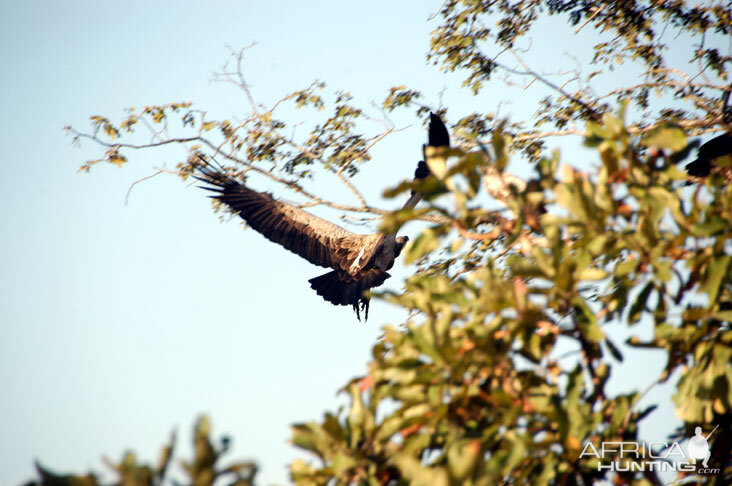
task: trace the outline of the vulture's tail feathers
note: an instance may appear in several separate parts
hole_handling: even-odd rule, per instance
[[[364,312],[364,320],[368,320],[369,299],[364,294],[364,290],[376,285],[369,285],[378,281],[382,282],[388,278],[388,274],[384,272],[374,280],[367,278],[361,281],[347,281],[341,280],[337,271],[332,271],[309,280],[312,289],[325,300],[335,305],[348,305],[352,306],[360,322],[361,312]]]

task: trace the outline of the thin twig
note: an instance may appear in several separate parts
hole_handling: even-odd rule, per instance
[[[581,30],[583,28],[590,22],[600,13],[603,11],[606,5],[604,4],[598,8],[596,8],[595,12],[589,17],[575,30],[575,34],[578,34]]]
[[[515,49],[507,49],[509,51],[526,72],[522,74],[520,71],[512,70],[517,74],[531,75],[541,82],[560,93],[565,97],[581,105],[590,116],[598,122],[601,118],[596,110],[580,99],[568,93],[558,86],[542,76],[527,65],[516,51]],[[511,69],[501,65],[500,67],[507,69]]]
[[[134,187],[138,184],[142,182],[153,178],[163,173],[176,175],[180,175],[180,172],[176,171],[171,171],[164,168],[159,168],[156,172],[150,175],[141,178],[133,182],[129,187],[124,200],[124,205],[127,206],[129,201],[129,197]]]

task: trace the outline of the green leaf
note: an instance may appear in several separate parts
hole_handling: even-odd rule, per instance
[[[678,126],[671,124],[665,124],[646,133],[642,136],[641,143],[646,146],[652,146],[677,152],[683,149],[687,144],[686,136],[683,130]]]
[[[605,336],[598,323],[595,313],[590,309],[582,298],[576,297],[571,301],[577,314],[577,323],[581,332],[590,342],[597,343],[605,338]]]
[[[732,310],[728,311],[720,311],[712,313],[711,316],[712,317],[719,320],[728,322],[732,322]]]
[[[624,277],[631,273],[635,271],[641,261],[637,259],[629,259],[617,264],[614,274],[618,277]]]
[[[415,486],[448,486],[450,483],[448,473],[444,468],[438,467],[429,467],[423,466],[419,460],[405,453],[401,453],[394,456],[393,460],[404,476],[408,480],[408,484]]]
[[[713,214],[708,220],[703,223],[699,223],[692,226],[691,230],[695,237],[709,237],[714,235],[725,229],[729,223],[723,219]]]
[[[443,180],[447,174],[447,155],[448,149],[445,147],[437,147],[425,146],[425,161],[433,175],[439,180]]]
[[[457,480],[461,481],[467,478],[475,467],[481,451],[481,446],[479,440],[472,440],[464,439],[452,443],[448,447],[447,451],[448,469],[452,477]]]
[[[421,233],[413,243],[410,242],[405,250],[405,263],[409,264],[417,260],[423,256],[433,251],[439,247],[439,241],[434,230],[430,228],[428,228]]]
[[[577,280],[588,281],[594,281],[601,280],[605,278],[609,275],[607,271],[597,268],[587,268],[582,270],[577,277]]]
[[[605,113],[603,116],[603,121],[608,134],[610,137],[615,138],[619,137],[624,131],[623,120],[609,113]]]
[[[707,267],[706,278],[700,287],[700,291],[707,294],[709,299],[708,306],[710,308],[716,303],[717,295],[721,284],[726,275],[728,277],[728,270],[732,257],[728,255],[724,255],[712,261]]]

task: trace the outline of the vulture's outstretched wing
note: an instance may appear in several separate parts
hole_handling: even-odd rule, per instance
[[[255,191],[232,179],[222,172],[207,165],[199,168],[194,177],[208,185],[202,187],[218,194],[211,196],[227,205],[244,219],[248,225],[271,241],[319,266],[343,271],[355,276],[369,262],[383,235],[379,234],[370,234],[364,235],[353,233],[289,204],[274,199],[268,194]]]

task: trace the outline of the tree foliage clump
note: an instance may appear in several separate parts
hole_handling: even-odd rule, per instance
[[[471,205],[474,197],[469,189],[470,175],[462,171],[442,179],[446,194],[433,200],[434,210],[453,215],[452,221],[435,225],[421,234],[407,257],[425,260],[423,269],[408,280],[403,294],[386,293],[382,297],[409,310],[416,316],[404,328],[386,327],[383,339],[375,346],[368,374],[345,387],[353,402],[346,416],[294,426],[294,442],[324,460],[319,468],[299,461],[291,466],[297,484],[323,484],[329,476],[350,481],[394,479],[417,484],[494,484],[507,481],[536,484],[589,484],[607,476],[594,457],[579,459],[585,443],[639,441],[638,426],[656,407],[637,408],[643,391],[611,395],[605,389],[614,367],[624,359],[621,347],[606,330],[613,322],[632,327],[648,321],[654,331],[651,339],[629,338],[630,347],[664,349],[667,363],[657,382],[662,382],[681,369],[675,400],[687,437],[696,425],[717,424],[725,428],[713,450],[713,460],[730,474],[729,449],[726,440],[732,415],[732,332],[728,326],[732,318],[732,186],[714,176],[690,195],[686,174],[673,163],[689,150],[682,129],[664,127],[633,141],[620,116],[604,115],[602,124],[590,124],[586,143],[597,148],[602,165],[593,173],[583,173],[566,165],[559,171],[557,158],[542,158],[530,183],[537,190],[514,194],[504,202],[519,217],[483,232],[475,224],[491,216]],[[537,203],[551,206],[530,228],[521,214],[538,212]],[[576,350],[579,360],[567,359],[557,351]],[[462,156],[463,163],[483,155],[472,151]],[[652,150],[670,153],[662,159],[646,155]],[[641,481],[659,482],[655,473],[648,472]],[[638,473],[617,476],[629,483]],[[618,458],[615,454],[605,456],[603,465]],[[381,408],[396,408],[381,418]]]
[[[233,177],[262,176],[305,199],[302,207],[323,205],[340,210],[380,216],[382,230],[394,230],[412,219],[431,223],[404,252],[419,267],[401,293],[385,292],[378,296],[411,312],[402,326],[386,326],[365,375],[343,387],[351,401],[346,410],[293,426],[293,444],[311,453],[317,461],[296,460],[289,468],[295,484],[586,484],[612,477],[616,484],[661,484],[656,470],[611,473],[597,466],[616,462],[625,468],[637,459],[608,452],[603,458],[580,455],[588,443],[639,441],[639,427],[656,406],[638,406],[648,389],[616,394],[606,386],[625,354],[661,350],[666,357],[664,370],[650,385],[678,378],[674,401],[683,426],[668,439],[690,437],[697,426],[720,426],[711,441],[713,476],[678,473],[679,478],[725,484],[732,479],[732,185],[716,172],[702,180],[690,180],[680,164],[697,150],[700,134],[730,131],[728,56],[717,45],[732,33],[732,8],[724,2],[656,1],[652,2],[523,0],[513,2],[449,0],[441,7],[428,58],[448,71],[461,71],[479,106],[484,87],[501,79],[512,87],[522,78],[547,90],[533,118],[511,123],[486,110],[453,117],[454,147],[425,150],[433,176],[421,182],[405,182],[385,191],[388,198],[419,190],[427,202],[415,210],[392,212],[370,205],[352,181],[373,146],[400,131],[383,117],[384,131],[366,136],[357,131],[371,117],[344,91],[329,102],[320,81],[267,107],[255,102],[242,71],[243,50],[215,79],[237,84],[250,100],[251,114],[239,122],[212,120],[186,102],[129,111],[119,125],[102,116],[93,116],[91,133],[70,129],[77,139],[91,139],[106,149],[100,160],[123,165],[130,151],[174,144],[221,159]],[[578,70],[567,79],[538,73],[525,62],[526,41],[548,14],[566,17],[571,30],[595,41],[588,74]],[[547,150],[549,139],[569,135],[596,153],[595,164],[587,168]],[[419,91],[400,85],[389,92],[382,105],[385,112],[414,107],[419,117],[427,113]],[[334,176],[357,198],[358,204],[339,203],[307,187],[311,177]],[[286,104],[327,114],[304,135],[296,136],[297,124],[279,119],[278,111]],[[533,163],[532,174],[524,180],[506,171],[510,161],[521,157]],[[152,131],[153,142],[135,143],[133,130],[142,123]],[[186,179],[195,165],[185,156],[174,172]],[[679,38],[687,44],[686,58],[667,55]],[[630,83],[615,74],[619,64],[635,73]],[[622,345],[611,327],[637,335]],[[443,115],[461,111],[458,107],[431,107]],[[498,210],[481,193],[483,188],[503,206]],[[729,155],[713,162],[732,167]],[[603,92],[593,84],[614,86]]]
[[[118,463],[104,457],[104,461],[114,477],[113,481],[103,481],[98,474],[89,473],[85,475],[63,474],[54,473],[36,461],[36,469],[40,480],[27,482],[25,486],[157,486],[165,484],[199,486],[211,486],[224,483],[230,486],[253,486],[258,467],[252,461],[241,461],[230,463],[226,466],[221,465],[221,458],[229,451],[232,441],[228,436],[222,436],[220,441],[212,441],[211,422],[207,416],[200,416],[193,428],[193,458],[189,460],[180,459],[179,463],[184,479],[172,472],[170,466],[173,461],[176,442],[176,433],[172,434],[168,443],[161,448],[159,459],[156,465],[140,462],[132,451],[126,451]]]

